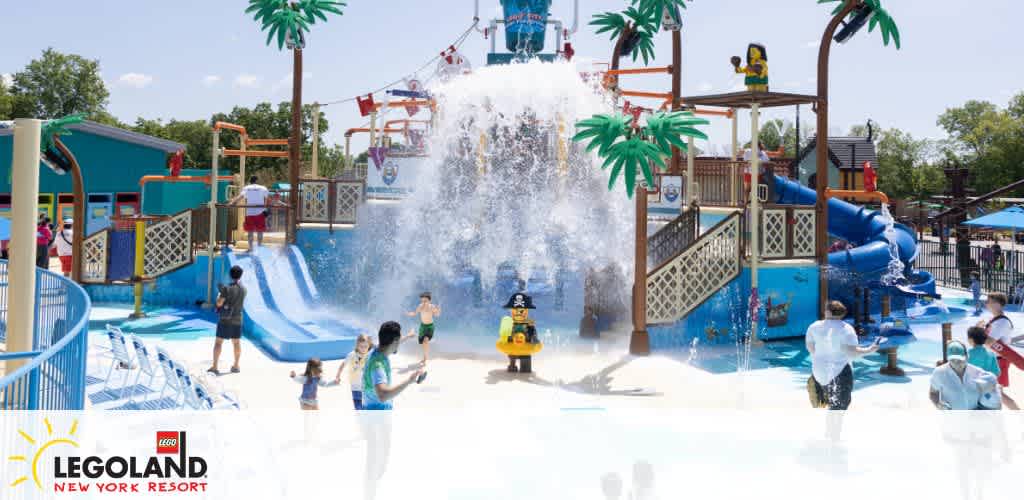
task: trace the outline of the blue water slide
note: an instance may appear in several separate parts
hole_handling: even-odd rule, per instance
[[[884,235],[886,224],[879,212],[855,205],[833,197],[828,202],[828,233],[848,241],[854,245],[853,249],[829,253],[829,265],[864,273],[871,273],[885,270],[891,259],[890,244]],[[776,202],[781,204],[802,205],[814,205],[816,201],[816,191],[780,176],[775,176],[775,186]],[[900,260],[905,264],[911,264],[917,258],[917,243],[912,230],[900,224],[895,224],[896,240]]]
[[[282,361],[301,362],[313,357],[324,359],[340,359],[349,353],[360,330],[354,321],[343,321],[325,312],[319,305],[319,294],[309,275],[303,255],[297,247],[289,246],[280,248],[257,247],[252,253],[228,253],[231,264],[240,266],[243,270],[242,284],[248,289],[244,307],[244,330],[249,337],[275,358]]]

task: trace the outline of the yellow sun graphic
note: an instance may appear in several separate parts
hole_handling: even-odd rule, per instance
[[[73,421],[66,437],[62,437],[58,436],[54,437],[53,427],[48,419],[44,417],[44,423],[47,430],[47,435],[45,440],[37,440],[23,430],[18,430],[18,434],[30,445],[36,447],[35,452],[31,457],[31,473],[33,481],[39,490],[43,490],[43,486],[41,482],[38,470],[39,462],[45,451],[51,447],[57,445],[69,445],[75,448],[79,447],[78,443],[72,439],[76,435],[78,423],[77,419]],[[28,455],[13,455],[8,457],[8,461],[13,462],[23,462],[28,463]],[[10,485],[12,488],[28,481],[30,477],[23,475],[14,480]]]

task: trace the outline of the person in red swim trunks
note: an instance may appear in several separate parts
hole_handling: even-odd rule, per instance
[[[249,252],[254,250],[254,233],[258,244],[262,246],[263,236],[267,229],[267,216],[269,212],[269,205],[267,201],[269,192],[267,188],[257,183],[257,176],[250,176],[249,182],[236,197],[231,200],[230,204],[235,205],[244,199],[246,207],[246,216],[244,221],[243,228],[248,234],[248,242]]]
[[[1014,326],[1012,322],[1004,313],[1004,309],[1008,301],[1006,294],[999,292],[993,292],[988,295],[987,306],[992,318],[979,322],[978,326],[985,328],[989,338],[985,345],[989,347],[996,342],[1001,342],[1008,346],[1023,339],[1024,336],[1013,337]],[[997,361],[1001,372],[998,379],[999,384],[1003,387],[1009,387],[1009,373],[1010,361],[997,354]]]

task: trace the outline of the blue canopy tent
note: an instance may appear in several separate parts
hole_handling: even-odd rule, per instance
[[[972,219],[964,223],[964,225],[978,227],[1008,230],[1012,231],[1011,245],[1015,248],[1017,237],[1017,232],[1024,231],[1024,207],[1018,205],[1010,207],[1001,211],[993,213]]]
[[[1014,206],[998,212],[985,215],[968,221],[963,224],[978,227],[983,227],[1016,231],[1024,231],[1024,207],[1020,206]]]

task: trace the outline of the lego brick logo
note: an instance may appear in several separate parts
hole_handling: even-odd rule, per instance
[[[158,431],[156,434],[156,454],[175,454],[179,453],[180,441],[179,436],[179,432],[165,431]]]

